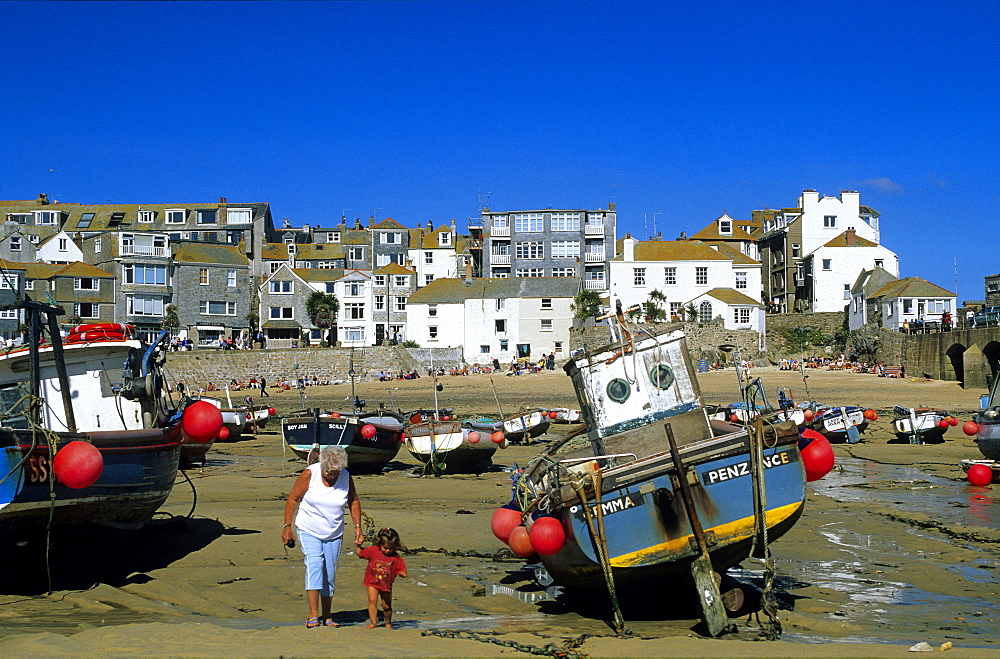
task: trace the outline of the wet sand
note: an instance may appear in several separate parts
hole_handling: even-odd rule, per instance
[[[416,463],[403,449],[386,474],[355,477],[363,508],[376,527],[396,527],[408,548],[409,579],[398,581],[394,592],[397,630],[367,630],[361,561],[349,553],[341,557],[333,614],[343,627],[307,630],[300,551],[280,545],[281,517],[287,492],[303,465],[284,449],[277,423],[258,436],[214,445],[206,466],[188,470],[153,524],[136,533],[93,532],[78,538],[57,538],[51,563],[56,592],[45,596],[47,577],[31,562],[41,551],[34,545],[7,559],[9,573],[0,587],[0,654],[270,655],[493,655],[549,645],[592,655],[738,655],[842,656],[901,654],[918,642],[955,644],[950,653],[980,656],[1000,650],[1000,535],[996,486],[976,489],[965,482],[957,461],[980,456],[959,426],[948,430],[945,443],[928,445],[889,444],[892,405],[944,407],[967,421],[983,392],[940,381],[891,380],[843,372],[812,371],[808,380],[810,399],[833,404],[862,404],[881,413],[860,444],[834,446],[840,464],[833,474],[811,486],[806,511],[794,529],[773,544],[784,634],[780,642],[755,642],[760,628],[746,616],[737,619],[740,633],[723,641],[698,637],[694,611],[660,606],[678,601],[678,593],[654,591],[626,603],[628,625],[636,637],[625,639],[611,635],[600,595],[587,602],[548,593],[534,584],[521,561],[493,557],[502,547],[488,529],[491,512],[510,498],[509,475],[499,468],[528,461],[541,446],[513,446],[496,454],[494,471],[479,475],[418,478],[412,472]],[[577,406],[569,378],[557,371],[517,377],[443,377],[439,403],[463,416],[498,414],[493,386],[505,414],[524,406]],[[411,381],[360,383],[357,393],[368,401],[406,410],[434,405],[430,378]],[[705,403],[727,403],[735,399],[736,375],[730,370],[698,375]],[[807,398],[800,374],[760,368],[769,396],[779,386],[790,387],[799,401]],[[308,388],[306,406],[344,407],[349,385]],[[273,391],[268,401],[282,413],[301,407],[298,393]],[[548,441],[573,427],[557,425],[543,441]],[[424,634],[443,629],[460,630],[452,637]],[[752,584],[756,574],[735,575]]]

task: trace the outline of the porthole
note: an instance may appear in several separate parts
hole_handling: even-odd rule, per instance
[[[631,393],[631,386],[626,380],[619,378],[615,378],[609,382],[606,388],[607,394],[610,399],[617,403],[622,403],[630,397]]]
[[[674,373],[670,366],[661,363],[654,366],[650,369],[649,374],[650,380],[654,387],[663,390],[668,389],[674,382]]]

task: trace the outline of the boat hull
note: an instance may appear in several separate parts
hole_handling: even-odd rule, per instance
[[[313,417],[290,417],[282,420],[282,434],[285,442],[298,457],[306,460],[317,442],[320,447],[336,445],[344,447],[348,456],[348,465],[351,473],[371,473],[379,471],[397,455],[403,438],[403,420],[396,415],[382,414],[363,414],[359,416],[344,416],[336,417],[325,415],[320,416],[319,429],[316,428]],[[362,428],[368,424],[374,425],[376,432],[372,438],[363,437]]]
[[[978,430],[975,442],[981,453],[985,458],[993,460],[1000,460],[1000,419],[995,419],[989,420],[984,418],[982,414],[977,417]]]
[[[893,420],[893,429],[899,442],[913,442],[915,437],[918,443],[937,443],[944,442],[943,438],[948,426],[941,427],[940,423],[949,415],[945,410],[933,409],[915,409],[912,418],[908,416],[901,416]]]
[[[527,441],[543,434],[550,428],[551,421],[546,412],[536,410],[508,418],[503,423],[502,429],[507,440],[515,443]]]
[[[181,453],[181,436],[179,423],[167,428],[69,434],[59,433],[57,451],[73,440],[88,441],[100,450],[104,463],[102,474],[92,486],[76,490],[62,484],[53,476],[48,444],[32,442],[31,431],[0,428],[0,444],[3,448],[5,472],[13,472],[0,486],[0,533],[22,530],[45,530],[51,509],[54,526],[63,526],[95,523],[121,529],[134,529],[143,526],[166,500],[174,483]],[[50,503],[50,479],[54,479],[55,501]]]
[[[675,493],[673,461],[668,452],[629,463],[625,468],[604,470],[601,499],[608,553],[617,586],[648,586],[648,579],[671,579],[690,576],[690,563],[696,556],[689,522],[680,495]],[[691,445],[682,450],[687,470],[698,474],[698,481],[692,489],[699,518],[711,541],[709,548],[714,568],[720,573],[749,557],[754,531],[753,493],[745,431],[727,437]],[[549,511],[561,521],[568,539],[563,549],[554,555],[540,558],[557,584],[575,588],[606,588],[597,552],[577,497]],[[805,507],[805,477],[797,445],[786,443],[764,451],[768,541],[776,540],[794,525]],[[663,433],[659,423],[651,432]]]
[[[428,422],[407,425],[404,431],[406,447],[412,457],[424,466],[425,473],[445,474],[464,473],[481,473],[490,469],[498,444],[493,442],[488,434],[481,433],[478,441],[472,444],[468,440],[468,434],[474,430],[467,428],[463,428],[461,422]]]
[[[818,412],[811,422],[806,423],[805,426],[814,430],[823,435],[832,443],[842,443],[848,441],[848,427],[853,426],[858,430],[859,434],[864,433],[870,423],[864,416],[864,410],[858,407],[850,406],[831,408]]]
[[[984,460],[960,460],[960,466],[967,474],[969,470],[974,464],[982,464],[990,468],[992,474],[991,483],[1000,483],[1000,462],[992,459],[988,459]]]

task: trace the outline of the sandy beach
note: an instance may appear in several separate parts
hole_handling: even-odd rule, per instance
[[[510,497],[510,475],[500,468],[532,459],[541,445],[513,446],[496,454],[493,471],[478,475],[419,477],[412,472],[417,463],[403,449],[385,474],[355,476],[364,511],[374,527],[394,526],[405,542],[409,577],[394,588],[397,630],[365,630],[364,563],[351,554],[341,556],[333,611],[342,627],[307,630],[301,551],[280,545],[282,511],[291,484],[304,465],[284,448],[277,422],[258,435],[215,445],[206,464],[180,475],[169,500],[150,526],[133,534],[94,530],[81,537],[56,537],[50,561],[54,592],[48,595],[42,548],[33,545],[13,552],[0,588],[0,654],[166,655],[391,655],[476,656],[521,653],[534,647],[599,656],[737,655],[848,656],[902,654],[919,641],[966,656],[1000,653],[1000,514],[996,487],[970,487],[957,465],[960,459],[981,457],[959,426],[949,429],[942,444],[916,445],[889,443],[892,405],[943,407],[966,421],[978,407],[980,390],[964,390],[956,383],[815,370],[809,373],[808,394],[799,373],[757,368],[771,395],[778,386],[789,387],[797,399],[874,407],[881,415],[857,445],[835,445],[838,467],[826,479],[810,485],[806,511],[795,528],[774,544],[783,635],[780,641],[762,642],[753,616],[737,618],[739,633],[719,640],[697,636],[695,611],[667,610],[677,594],[651,590],[645,600],[624,602],[631,638],[615,638],[605,620],[607,611],[599,595],[585,603],[537,587],[520,560],[499,557],[502,546],[489,531],[490,514]],[[444,377],[440,405],[454,408],[460,417],[497,414],[497,398],[505,413],[526,406],[577,406],[570,379],[558,370],[535,375]],[[406,410],[433,406],[430,378],[408,381],[360,383],[356,392],[369,402]],[[704,403],[726,403],[736,399],[736,378],[732,369],[699,374]],[[349,384],[306,388],[307,406],[343,407]],[[301,407],[297,391],[273,392],[268,400],[281,414]],[[550,442],[573,427],[561,424],[540,440]],[[734,575],[753,584],[755,574]]]

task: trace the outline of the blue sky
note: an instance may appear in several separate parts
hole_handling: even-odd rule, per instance
[[[484,197],[491,210],[618,207],[619,234],[648,235],[655,227],[667,238],[699,230],[725,211],[742,220],[754,209],[793,206],[803,188],[831,196],[850,188],[882,215],[882,242],[901,257],[901,276],[918,275],[954,291],[956,258],[960,299],[982,299],[984,275],[999,273],[1000,4],[996,1],[926,2],[552,2],[98,2],[0,2],[0,37],[6,45],[0,68],[7,96],[0,112],[0,199],[34,199],[41,191],[63,202],[180,203],[218,200],[269,202],[276,220],[330,226],[341,217],[392,217],[407,226],[456,218],[462,230]]]

